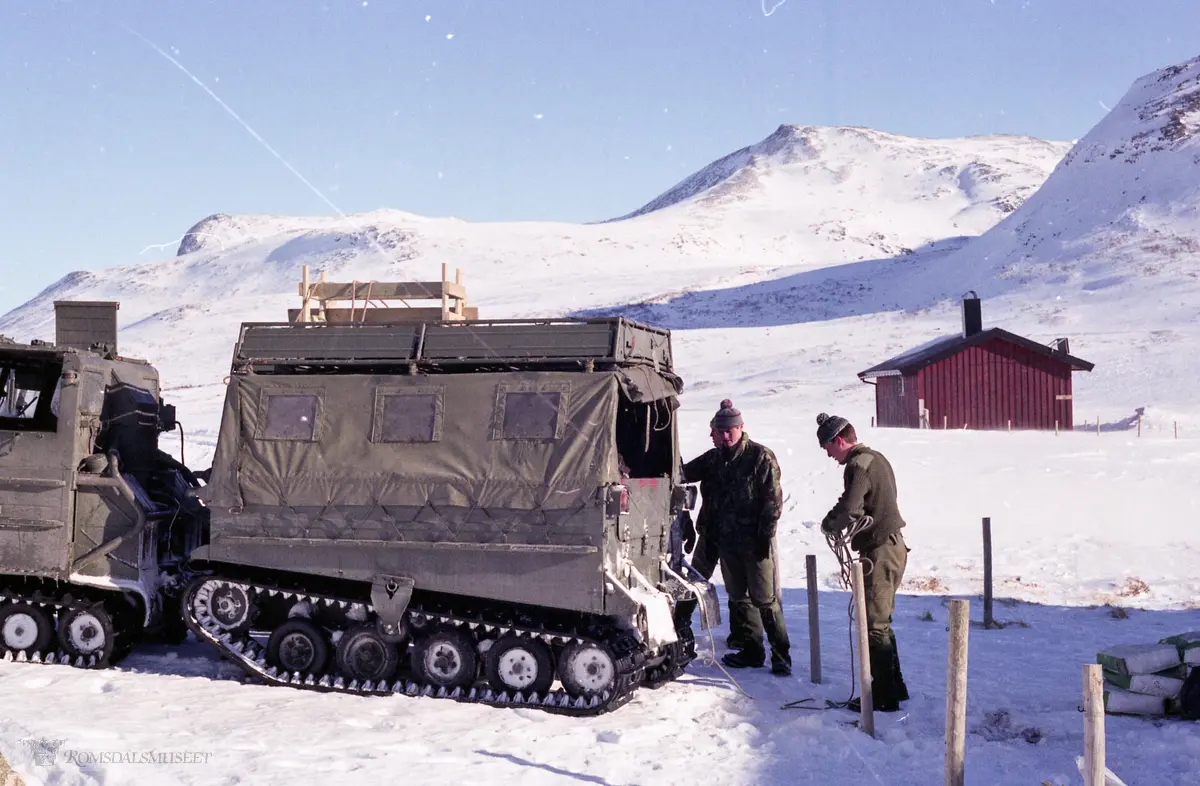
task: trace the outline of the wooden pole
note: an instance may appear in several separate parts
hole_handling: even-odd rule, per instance
[[[1057,419],[1055,422],[1055,435],[1058,436],[1059,432],[1059,422]]]
[[[1085,664],[1083,671],[1084,737],[1085,748],[1084,757],[1084,786],[1105,786],[1105,732],[1103,694],[1102,667],[1098,664]]]
[[[1097,435],[1099,436],[1101,433],[1101,427],[1100,416],[1097,416]]]
[[[819,620],[819,599],[817,587],[816,555],[806,555],[806,571],[808,602],[808,613],[810,648],[810,679],[812,683],[817,684],[821,683],[821,666]]]
[[[867,627],[864,577],[862,563],[856,560],[853,570],[855,613],[855,620],[857,631],[860,707],[860,728],[870,736],[874,737],[872,682],[870,667],[868,631]]]
[[[956,599],[950,601],[950,626],[948,659],[945,734],[945,786],[965,786],[965,741],[966,735],[965,722],[967,691],[967,660],[969,621],[969,604],[967,600]]]
[[[1178,430],[1177,421],[1173,421],[1174,431],[1174,438],[1178,439]]]
[[[441,319],[444,321],[449,319],[449,304],[445,286],[448,282],[447,275],[447,263],[441,263],[441,280],[442,284],[441,301]]]
[[[1140,439],[1141,432],[1141,428],[1142,420],[1141,414],[1138,414],[1137,419],[1137,435]]]
[[[871,427],[874,428],[875,426],[875,416],[872,416],[871,419]]]
[[[948,415],[944,415],[943,420],[943,428],[945,431],[948,427]]]
[[[984,594],[983,598],[984,610],[984,626],[986,630],[996,627],[993,615],[993,585],[992,562],[991,525],[990,517],[984,517],[982,521],[983,533],[984,567]]]
[[[1007,422],[1007,428],[1010,433],[1011,433],[1012,429],[1012,422],[1010,418]]]
[[[309,274],[309,265],[302,265],[302,280],[301,284],[302,296],[302,301],[299,321],[305,323],[309,321],[309,313],[311,293]]]

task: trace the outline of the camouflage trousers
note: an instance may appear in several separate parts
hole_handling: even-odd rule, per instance
[[[752,605],[748,607],[737,605],[729,600],[730,634],[727,641],[731,649],[741,649],[746,641],[746,630],[759,630],[758,641],[762,640],[763,623],[758,609]],[[708,542],[702,530],[698,535],[690,563],[691,567],[707,581],[712,579],[719,562],[716,544]],[[691,617],[698,604],[695,600],[681,601],[677,607],[676,626],[690,625]],[[780,592],[779,562],[774,558],[774,589],[777,596]],[[773,555],[776,547],[773,542]]]
[[[720,555],[720,565],[729,600],[731,623],[731,636],[740,640],[742,652],[752,660],[765,659],[764,634],[771,648],[771,664],[791,666],[790,643],[782,613],[777,566],[777,551],[773,541],[770,557],[759,561],[750,550],[739,548],[725,548]]]
[[[908,549],[901,534],[897,532],[889,537],[882,545],[861,552],[861,559],[870,560],[870,570],[864,574],[864,582],[870,663],[872,675],[872,693],[879,704],[891,703],[909,698],[901,672],[895,636],[891,626],[893,618],[896,594],[902,582],[907,563]]]

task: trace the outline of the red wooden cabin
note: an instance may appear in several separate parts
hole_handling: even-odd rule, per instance
[[[980,302],[973,292],[963,299],[963,333],[944,337],[905,352],[859,373],[859,379],[876,385],[876,422],[882,427],[997,429],[1038,429],[1073,428],[1072,371],[1091,371],[1095,365],[1069,354],[1068,339],[1061,338],[1047,346],[998,328],[983,329]]]

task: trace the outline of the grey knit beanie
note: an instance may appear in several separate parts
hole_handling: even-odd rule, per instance
[[[820,413],[817,417],[817,437],[820,447],[823,448],[837,436],[850,422],[846,419],[839,416]]]
[[[734,408],[731,400],[727,399],[721,402],[720,407],[710,423],[710,427],[722,430],[742,426],[744,425],[741,413],[738,409]]]

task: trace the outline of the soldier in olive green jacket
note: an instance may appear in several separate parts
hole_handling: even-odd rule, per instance
[[[791,674],[790,645],[778,595],[773,544],[782,507],[782,494],[778,461],[771,450],[753,441],[744,433],[741,413],[726,399],[711,424],[715,447],[683,466],[683,482],[700,483],[704,496],[698,529],[710,559],[714,548],[730,601],[731,635],[743,648],[723,656],[726,666],[740,668],[765,665],[764,631],[771,648],[772,673],[782,676]]]
[[[900,668],[895,636],[891,626],[896,593],[902,581],[909,551],[901,533],[905,523],[899,512],[895,477],[891,465],[881,453],[859,443],[853,426],[844,418],[823,413],[818,416],[817,440],[829,456],[844,466],[844,492],[822,522],[822,530],[830,535],[843,531],[865,516],[871,516],[873,524],[853,537],[850,546],[858,552],[863,563],[873,705],[875,710],[893,712],[899,708],[899,702],[909,698]]]

